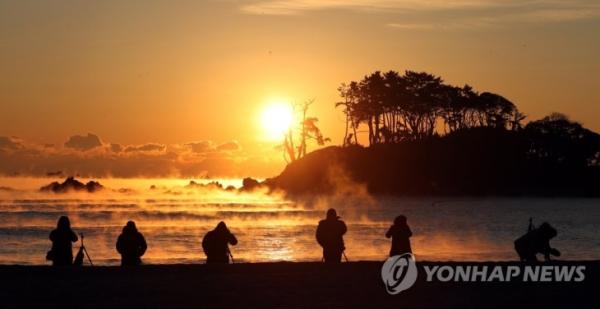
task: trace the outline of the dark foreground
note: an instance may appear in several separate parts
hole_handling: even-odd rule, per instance
[[[87,267],[76,269],[57,269],[41,266],[0,266],[0,308],[218,308],[417,308],[469,308],[600,308],[600,262],[586,262],[585,280],[581,282],[550,282],[527,283],[520,282],[468,283],[425,282],[426,276],[422,266],[429,263],[419,263],[418,280],[412,288],[397,295],[388,295],[380,278],[381,262],[346,263],[332,267],[318,263],[266,263],[226,265],[215,267],[211,265],[161,265],[124,269],[117,267]],[[485,265],[482,263],[460,263],[464,265]],[[555,265],[573,264],[582,265],[575,262],[561,263]]]

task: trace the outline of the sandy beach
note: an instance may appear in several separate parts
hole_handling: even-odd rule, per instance
[[[498,282],[476,283],[452,282],[426,282],[424,265],[435,266],[441,263],[418,262],[419,274],[417,281],[413,287],[396,295],[388,295],[380,276],[381,262],[354,262],[331,266],[318,263],[265,263],[222,265],[148,265],[137,268],[103,267],[92,267],[57,269],[46,266],[0,266],[0,292],[3,308],[240,308],[462,308],[555,308],[559,307],[582,308],[599,308],[600,302],[596,294],[600,276],[600,262],[554,262],[549,265],[586,265],[585,280],[581,282]],[[514,262],[490,263],[465,263],[442,263],[446,265],[520,265]]]

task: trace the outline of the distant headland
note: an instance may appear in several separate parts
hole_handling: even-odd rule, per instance
[[[478,128],[453,133],[443,137],[433,137],[423,140],[363,147],[354,145],[345,147],[331,146],[309,153],[303,158],[289,164],[280,175],[266,180],[263,184],[274,190],[282,190],[291,195],[318,194],[332,194],[340,187],[339,176],[365,186],[370,194],[418,196],[424,195],[433,196],[485,195],[500,196],[600,196],[600,168],[589,164],[587,158],[580,152],[584,146],[578,138],[574,140],[566,136],[554,141],[535,145],[540,148],[532,148],[533,141],[529,130],[517,132],[491,128]]]
[[[290,162],[281,174],[262,183],[270,188],[284,191],[291,195],[332,193],[340,187],[340,178],[366,186],[368,193],[398,195],[425,195],[600,196],[600,135],[571,120],[563,114],[555,113],[541,119],[524,123],[525,115],[509,100],[497,94],[488,92],[478,93],[469,85],[458,87],[446,84],[440,77],[424,72],[407,71],[403,74],[393,71],[382,73],[377,71],[358,81],[343,84],[338,88],[342,101],[335,106],[342,108],[346,119],[343,146],[331,146],[306,154],[306,141],[313,139],[323,144],[322,134],[310,135],[315,122],[301,123],[300,143],[286,137],[284,144]],[[367,146],[361,145],[358,136],[362,132],[368,134]]]

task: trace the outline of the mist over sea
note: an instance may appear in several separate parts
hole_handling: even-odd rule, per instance
[[[13,188],[0,192],[0,264],[45,265],[45,253],[50,249],[49,233],[55,226],[59,216],[68,214],[75,232],[84,234],[86,247],[95,264],[106,265],[119,264],[120,258],[115,249],[116,239],[127,220],[134,220],[147,240],[149,248],[142,261],[149,264],[176,263],[203,263],[205,258],[201,245],[202,236],[223,219],[238,238],[240,244],[231,247],[236,262],[299,261],[321,261],[321,251],[314,238],[316,226],[328,207],[333,207],[347,224],[349,230],[346,236],[346,254],[351,261],[364,260],[384,260],[388,254],[390,242],[384,235],[396,215],[405,214],[413,232],[412,245],[417,260],[452,260],[457,261],[516,260],[512,241],[526,232],[529,217],[533,217],[536,225],[548,220],[558,231],[558,236],[550,242],[564,254],[559,259],[572,260],[600,260],[600,199],[572,198],[442,198],[438,197],[404,198],[362,196],[339,196],[313,199],[309,202],[287,200],[278,195],[268,195],[262,192],[242,193],[213,190],[184,188],[189,180],[170,179],[166,180],[147,179],[143,180],[100,180],[108,188],[98,193],[45,194],[36,191],[40,185],[48,183],[48,179],[13,179],[1,178],[0,186]],[[224,180],[222,184],[239,186],[240,180]],[[76,242],[74,252],[80,246]]]

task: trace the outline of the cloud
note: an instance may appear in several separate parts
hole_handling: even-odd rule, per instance
[[[218,144],[208,141],[166,145],[157,143],[149,143],[137,145],[123,145],[115,143],[101,143],[99,137],[92,135],[91,139],[86,136],[73,137],[69,139],[71,147],[47,147],[43,144],[37,144],[13,137],[0,137],[0,175],[16,175],[45,177],[50,173],[61,171],[63,175],[78,175],[85,177],[199,177],[207,176],[214,177],[263,177],[275,175],[283,168],[283,163],[278,153],[270,152],[278,160],[270,162],[268,152],[249,155],[242,152],[240,144],[234,140]],[[78,148],[73,148],[73,142]]]
[[[390,27],[407,30],[432,30],[438,27],[438,25],[430,23],[389,23],[388,26]]]
[[[394,28],[405,30],[472,30],[503,27],[509,25],[524,25],[569,22],[596,18],[600,17],[600,9],[577,8],[573,9],[567,8],[554,8],[552,9],[524,9],[520,11],[512,11],[487,15],[473,16],[469,16],[457,18],[452,17],[438,18],[434,20],[424,20],[420,22],[396,22],[388,23],[387,26]]]
[[[162,144],[152,143],[147,143],[147,144],[132,146],[128,146],[123,150],[126,152],[161,152],[165,150],[166,146]]]
[[[215,146],[215,143],[211,141],[201,141],[197,142],[190,142],[183,145],[188,148],[192,153],[199,154],[206,154],[214,152],[218,152],[237,151],[241,150],[241,147],[237,141],[229,141]]]
[[[210,141],[201,141],[197,142],[191,142],[183,145],[190,148],[192,152],[197,153],[205,153],[210,151],[214,151],[214,147],[212,142]]]
[[[339,9],[369,11],[388,11],[415,10],[419,9],[424,10],[467,8],[473,8],[497,6],[496,2],[491,0],[457,0],[453,1],[443,0],[265,0],[246,4],[241,7],[241,11],[251,14],[284,15],[296,15],[308,11]],[[515,0],[506,0],[505,3],[515,3]]]
[[[463,30],[471,30],[486,29],[494,27],[499,27],[501,24],[500,20],[495,18],[483,17],[478,17],[476,18],[448,19],[447,20],[439,19],[432,21],[425,20],[420,22],[416,22],[406,23],[400,22],[388,23],[387,26],[393,28],[401,30],[420,31],[440,31]]]
[[[111,143],[110,145],[110,149],[112,152],[119,153],[123,151],[123,147],[119,144]]]
[[[102,146],[102,142],[98,136],[90,133],[88,133],[87,136],[77,135],[71,136],[68,141],[64,145],[65,147],[74,149],[82,151],[86,151]]]
[[[591,19],[600,17],[600,4],[595,0],[575,0],[567,1],[545,0],[458,0],[454,1],[440,0],[376,0],[372,1],[360,0],[263,0],[245,4],[241,6],[241,10],[247,14],[274,15],[301,15],[312,11],[333,10],[347,10],[385,14],[397,17],[398,21],[386,23],[390,27],[407,30],[474,29],[519,23],[548,23],[567,22]]]
[[[13,150],[20,149],[22,146],[18,139],[14,137],[12,137],[0,136],[0,149],[11,150]]]
[[[596,18],[600,17],[600,4],[592,6],[570,7],[566,7],[544,8],[511,14],[504,17],[509,19],[509,21],[518,22],[533,22],[537,23],[548,22],[564,22],[582,20]]]
[[[217,146],[217,150],[222,151],[236,151],[242,149],[237,141],[231,141],[219,145]]]

